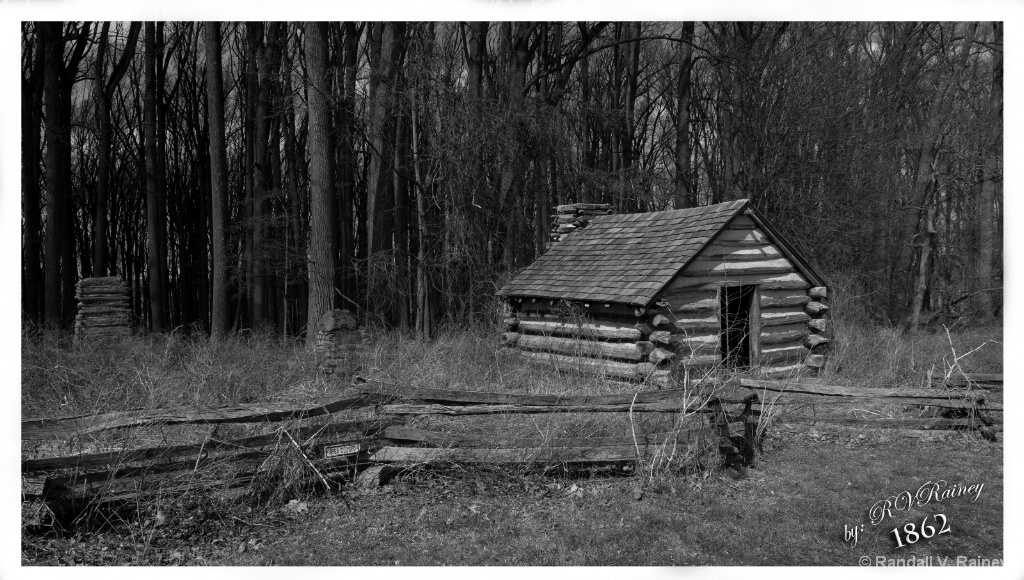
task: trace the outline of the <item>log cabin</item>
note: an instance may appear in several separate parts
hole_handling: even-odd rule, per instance
[[[654,381],[659,384],[682,380],[689,382],[713,376],[722,370],[745,370],[771,377],[816,373],[824,364],[829,340],[827,288],[820,274],[744,199],[705,207],[635,214],[605,215],[607,206],[574,204],[558,207],[557,236],[544,254],[497,292],[510,308],[511,317],[505,319],[504,345],[517,348],[526,356],[545,362],[622,379]],[[574,212],[588,216],[567,233],[563,222]]]

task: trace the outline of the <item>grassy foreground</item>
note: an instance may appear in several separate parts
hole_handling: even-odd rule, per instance
[[[937,442],[908,438],[895,431],[858,431],[815,427],[771,431],[764,453],[746,479],[734,481],[713,470],[690,472],[670,468],[628,476],[600,470],[580,473],[493,470],[457,465],[413,469],[379,490],[346,490],[344,498],[297,491],[278,495],[278,501],[256,505],[214,493],[162,498],[108,521],[103,527],[61,536],[22,533],[23,565],[224,565],[859,565],[861,557],[928,558],[933,566],[965,558],[1002,559],[1003,446],[970,434],[953,434]],[[319,375],[312,357],[303,347],[255,335],[213,346],[201,339],[141,338],[111,350],[69,346],[66,336],[47,334],[22,338],[22,417],[75,414],[122,408],[296,400],[338,392],[348,378]],[[448,388],[550,393],[613,392],[630,386],[531,366],[495,354],[495,329],[449,332],[428,346],[392,335],[380,336],[374,354],[351,370],[390,378],[398,382]],[[910,338],[893,328],[838,323],[835,350],[824,377],[879,386],[920,386],[926,372],[1002,372],[1001,329],[925,333]],[[672,418],[638,417],[634,425],[613,414],[602,417],[568,416],[415,419],[411,424],[432,429],[548,437],[614,435],[661,430]],[[868,524],[868,510],[878,501],[938,480],[964,485],[985,484],[976,502],[962,496],[893,514],[878,526]],[[897,549],[891,529],[942,513],[952,531]],[[22,448],[24,457],[120,444],[126,435],[114,432],[59,450]],[[134,441],[159,441],[202,433],[195,428],[133,434]],[[856,548],[844,539],[844,530],[864,523]]]

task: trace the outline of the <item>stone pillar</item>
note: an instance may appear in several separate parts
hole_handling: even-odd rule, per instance
[[[359,328],[358,320],[350,311],[341,309],[326,311],[320,318],[314,351],[321,369],[325,374],[334,374],[339,366],[344,366],[352,362],[354,358],[367,351],[368,338],[365,331]]]

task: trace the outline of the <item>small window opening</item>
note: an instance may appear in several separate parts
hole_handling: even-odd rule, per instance
[[[751,365],[750,314],[756,285],[745,285],[741,286],[721,287],[720,298],[721,348],[724,366],[731,368],[747,368]]]

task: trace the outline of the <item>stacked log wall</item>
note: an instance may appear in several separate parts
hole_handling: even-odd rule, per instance
[[[733,219],[687,266],[658,296],[655,302],[662,310],[652,313],[651,320],[660,331],[665,331],[667,336],[659,335],[676,353],[675,365],[706,368],[721,364],[721,333],[720,287],[756,285],[758,289],[750,308],[758,322],[757,333],[751,337],[751,348],[757,355],[756,365],[767,375],[779,375],[802,372],[821,361],[816,356],[821,345],[808,343],[808,337],[814,332],[810,326],[825,312],[808,293],[812,285],[749,216],[741,215]]]
[[[668,373],[649,363],[649,357],[658,349],[649,339],[652,329],[639,318],[640,310],[621,304],[599,303],[579,303],[572,306],[554,300],[538,299],[525,299],[519,301],[513,300],[513,315],[504,320],[506,331],[503,336],[503,345],[515,348],[525,357],[564,369],[600,374],[622,380],[645,380],[661,384],[666,382]]]

